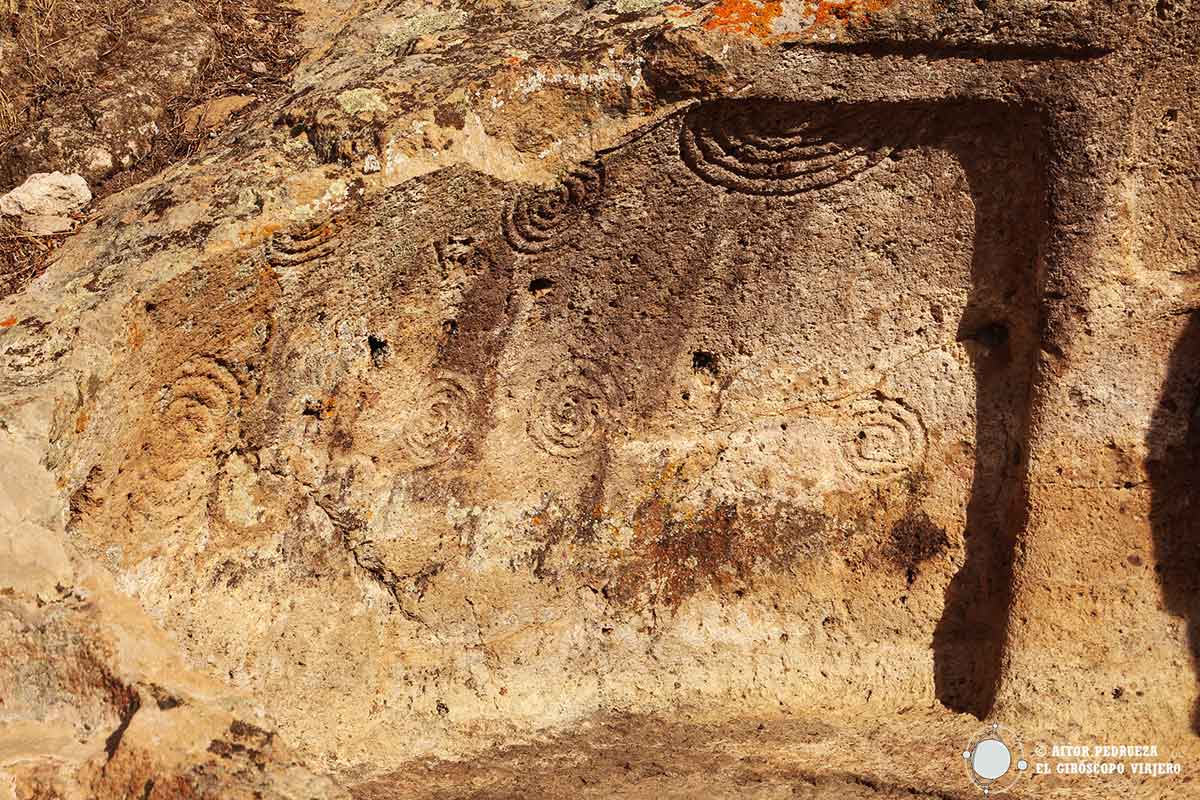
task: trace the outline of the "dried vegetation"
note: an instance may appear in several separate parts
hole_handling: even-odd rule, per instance
[[[94,88],[111,66],[105,58],[138,30],[139,18],[154,5],[152,0],[0,0],[0,151],[57,106],[79,101],[79,96]],[[214,99],[231,95],[253,96],[256,100],[247,110],[276,98],[286,90],[286,77],[301,55],[295,34],[297,13],[278,0],[196,0],[191,4],[212,30],[217,40],[216,54],[183,94],[166,99],[166,116],[151,152],[130,169],[119,173],[91,190],[99,198],[144,180],[203,147],[210,132],[186,129],[183,120],[186,111]],[[19,290],[44,268],[45,260],[61,237],[33,239],[8,222],[0,225],[0,298]],[[95,51],[97,58],[80,55]],[[0,193],[13,187],[0,185]]]

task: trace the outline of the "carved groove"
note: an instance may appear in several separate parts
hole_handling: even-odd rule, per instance
[[[605,175],[603,164],[598,161],[575,170],[557,186],[516,197],[508,205],[503,214],[502,225],[505,238],[515,251],[528,254],[540,253],[559,247],[571,237],[580,223],[598,203],[604,191]]]
[[[335,237],[336,230],[333,222],[328,221],[291,232],[281,232],[272,236],[266,246],[266,257],[269,263],[277,267],[290,267],[320,258],[335,252],[340,244]]]
[[[685,163],[703,180],[739,193],[771,196],[792,195],[823,188],[851,179],[878,164],[894,150],[888,142],[888,126],[868,109],[840,106],[810,107],[778,102],[717,101],[696,107],[687,114],[681,133],[681,155]]]
[[[583,455],[595,449],[614,420],[619,404],[616,382],[598,363],[584,359],[574,359],[553,370],[538,381],[527,429],[539,449],[556,456],[571,458]]]
[[[926,446],[926,431],[918,414],[898,401],[876,397],[855,401],[850,408],[850,422],[843,448],[851,468],[856,472],[872,478],[886,478],[899,475],[921,464],[924,458]]]
[[[419,467],[432,466],[447,461],[461,449],[471,428],[471,412],[475,394],[470,380],[452,373],[443,373],[422,386],[417,395],[413,412],[404,427],[401,439],[404,451],[410,460]]]
[[[226,368],[211,358],[197,357],[185,363],[168,389],[156,421],[159,433],[152,441],[154,470],[160,479],[175,480],[191,460],[210,456],[228,431],[229,422],[240,406],[241,388],[235,376]]]

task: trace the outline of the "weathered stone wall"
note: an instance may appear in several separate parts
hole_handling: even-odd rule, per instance
[[[959,750],[987,721],[1039,742],[1151,742],[1184,767],[1196,753],[1197,399],[1197,12],[1184,3],[731,2],[668,6],[620,3],[380,4],[308,14],[309,52],[289,96],[251,116],[187,163],[106,200],[29,289],[0,303],[0,433],[29,489],[5,498],[11,552],[60,577],[26,584],[5,572],[13,618],[77,603],[79,574],[105,587],[69,639],[77,669],[52,666],[58,627],[9,627],[28,667],[2,674],[8,719],[29,729],[92,743],[68,759],[5,744],[15,797],[40,796],[31,774],[117,796],[128,785],[93,777],[123,751],[115,734],[175,713],[151,701],[152,685],[225,686],[219,702],[197,690],[187,737],[233,724],[238,730],[136,775],[190,775],[190,792],[252,791],[230,759],[249,759],[279,797],[336,791],[297,765],[330,774],[360,797],[479,796],[750,796],[735,752],[759,766],[760,797],[972,797]],[[1014,795],[1187,797],[1182,779],[1073,779],[1023,777]],[[114,663],[105,614],[137,620],[163,653],[151,680]]]

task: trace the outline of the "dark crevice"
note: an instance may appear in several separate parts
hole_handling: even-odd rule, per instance
[[[105,750],[109,761],[113,758],[127,729],[136,713],[140,709],[141,699],[135,692],[121,713],[119,726],[105,739]]]
[[[554,289],[555,283],[551,278],[539,277],[530,281],[528,287],[528,291],[536,297],[540,297]]]
[[[385,339],[372,335],[368,335],[367,339],[370,356],[373,365],[377,368],[382,368],[391,356],[391,349],[388,343]]]
[[[1153,539],[1155,570],[1165,606],[1170,613],[1185,620],[1192,668],[1200,680],[1200,314],[1193,313],[1170,355],[1166,381],[1158,405],[1153,413],[1146,443],[1149,454],[1146,463],[1151,489],[1150,519]],[[1200,706],[1193,710],[1192,728],[1200,734]]]
[[[719,374],[718,358],[714,353],[706,351],[695,351],[692,355],[692,370],[698,372],[705,372],[715,377]]]
[[[785,49],[805,49],[854,55],[878,56],[923,57],[930,60],[956,59],[990,61],[1050,61],[1054,60],[1077,61],[1088,61],[1102,58],[1112,53],[1113,49],[1091,45],[1043,45],[1001,44],[985,46],[972,46],[923,42],[873,41],[869,42],[789,42],[782,45]]]

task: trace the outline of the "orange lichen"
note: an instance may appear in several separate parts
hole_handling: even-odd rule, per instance
[[[783,0],[721,0],[710,12],[704,27],[708,30],[723,31],[756,38],[766,43],[777,43],[786,39],[805,39],[806,35],[832,28],[845,28],[893,5],[898,0],[798,0],[790,5],[788,19],[792,19],[798,6],[800,19],[807,21],[807,27],[778,33],[774,29],[776,21],[784,12]]]
[[[81,411],[77,417],[75,423],[75,433],[82,433],[86,428],[90,419],[87,411]]]
[[[129,341],[130,347],[134,350],[139,350],[144,341],[145,335],[135,321],[131,326],[129,332]]]
[[[280,231],[283,227],[280,223],[274,222],[257,224],[239,231],[238,236],[243,243],[252,243],[266,240],[271,236]]]
[[[708,30],[718,30],[750,36],[766,41],[772,36],[772,24],[782,11],[782,0],[769,0],[765,3],[754,0],[722,0],[712,11],[710,17],[703,27]]]
[[[811,17],[812,21],[809,30],[835,25],[843,26],[854,21],[863,19],[868,15],[882,10],[893,4],[896,0],[805,0],[805,18]]]
[[[10,316],[10,317],[0,322],[0,328],[8,328],[14,326],[17,322],[17,318],[14,316]]]

